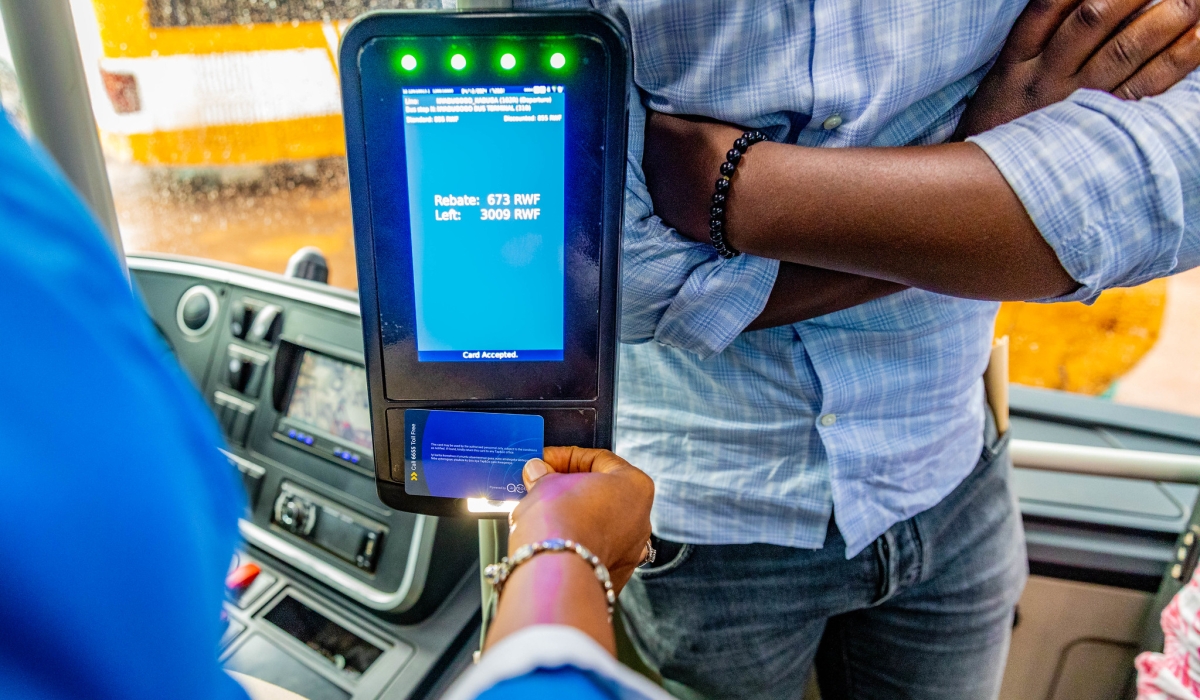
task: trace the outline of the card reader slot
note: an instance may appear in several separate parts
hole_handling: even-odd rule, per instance
[[[545,422],[544,444],[548,446],[559,445],[593,445],[595,440],[596,411],[590,408],[536,409],[480,409],[486,411],[516,414],[534,414],[542,416]],[[391,408],[386,411],[388,438],[392,480],[401,484],[406,483],[405,456],[406,440],[404,418],[404,409]],[[455,410],[463,410],[460,406]]]

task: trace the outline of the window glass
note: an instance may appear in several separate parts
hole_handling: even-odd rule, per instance
[[[356,283],[336,59],[339,38],[354,17],[371,9],[429,9],[455,6],[454,0],[71,0],[95,113],[108,166],[123,241],[127,251],[182,254],[283,272],[290,256],[301,247],[316,246],[327,256],[332,285],[355,289]]]
[[[13,65],[13,60],[5,31],[2,17],[0,17],[0,106],[22,130],[29,132],[23,104],[21,98]]]
[[[1051,304],[1005,303],[997,320],[996,334],[1011,337],[1011,379],[1016,383],[1093,395],[1121,403],[1196,415],[1200,415],[1200,292],[1200,269],[1196,269],[1134,288],[1107,290],[1093,306],[1076,303]]]

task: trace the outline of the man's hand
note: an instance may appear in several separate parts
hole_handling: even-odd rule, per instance
[[[567,447],[546,447],[543,460],[530,460],[522,473],[528,493],[512,515],[512,530],[509,540],[510,554],[522,545],[552,538],[572,539],[584,545],[600,558],[609,569],[615,589],[619,592],[643,558],[651,532],[649,516],[654,494],[654,484],[646,474],[608,450]]]
[[[1161,94],[1200,65],[1200,5],[1194,0],[1166,0],[1141,12],[1148,0],[1033,0],[1017,20],[997,61],[982,82],[958,126],[956,140],[975,135],[1062,100],[1080,87],[1107,91],[1126,100]]]

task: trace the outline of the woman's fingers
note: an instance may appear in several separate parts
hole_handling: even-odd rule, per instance
[[[1043,54],[1049,65],[1055,71],[1077,72],[1127,18],[1146,4],[1148,0],[1082,0],[1066,18],[1047,44]]]
[[[1081,85],[1111,91],[1126,82],[1164,49],[1171,45],[1185,33],[1189,33],[1200,19],[1200,7],[1192,0],[1166,0],[1147,10],[1123,28],[1103,45],[1087,62],[1080,71]]]
[[[654,487],[651,478],[608,450],[571,447],[547,447],[544,451],[545,458],[528,460],[522,474],[529,491],[510,516],[510,548],[552,537],[562,537],[581,542],[599,556],[613,572],[617,583],[642,560],[650,531],[649,515],[653,501]]]
[[[1139,70],[1130,78],[1115,89],[1112,93],[1124,99],[1138,99],[1163,93],[1200,66],[1200,27],[1194,27]]]
[[[615,475],[641,482],[638,487],[648,487],[652,494],[653,490],[652,481],[642,472],[607,449],[551,446],[544,448],[543,459],[531,459],[524,466],[522,476],[527,490],[531,489],[536,482],[549,474],[591,473]]]
[[[627,462],[610,451],[602,449],[569,446],[567,447],[545,447],[543,459],[557,472],[562,473],[595,472],[600,473],[614,473],[626,469],[634,469]]]
[[[544,476],[554,471],[551,466],[541,459],[530,459],[524,466],[522,474],[524,484],[527,491],[533,488],[533,485]]]

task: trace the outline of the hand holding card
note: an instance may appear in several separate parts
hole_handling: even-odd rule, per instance
[[[581,543],[598,556],[609,569],[615,589],[619,592],[643,558],[645,547],[651,532],[649,516],[654,494],[653,481],[643,472],[607,450],[572,447],[546,447],[544,459],[532,459],[525,467],[523,475],[528,494],[512,514],[512,531],[509,538],[510,556],[519,546],[552,538],[567,538]]]

